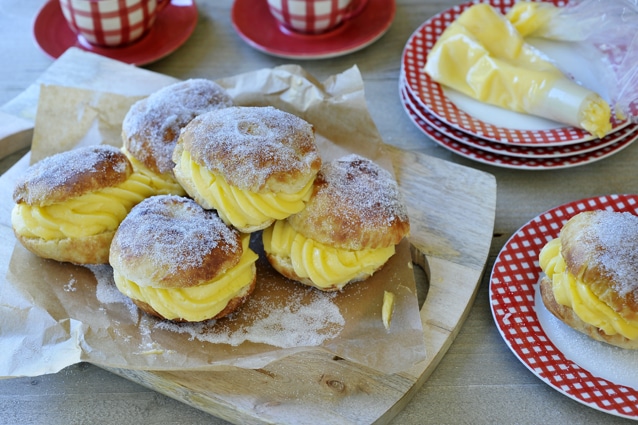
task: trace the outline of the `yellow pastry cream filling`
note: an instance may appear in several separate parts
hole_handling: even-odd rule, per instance
[[[514,111],[538,116],[583,128],[598,137],[604,137],[611,129],[611,108],[598,94],[579,85],[564,76],[560,70],[524,40],[513,24],[488,4],[477,4],[464,11],[441,35],[429,53],[424,70],[434,81],[456,90],[476,100]],[[538,25],[531,16],[521,17],[524,11],[520,10],[512,16],[523,31],[530,31]],[[545,20],[544,9],[529,9],[527,13],[537,12],[539,21]]]
[[[21,203],[17,204],[12,211],[12,223],[15,230],[19,235],[50,240],[91,236],[116,230],[120,223],[134,206],[146,198],[156,194],[149,177],[135,172],[130,175],[128,179],[116,186],[105,188],[61,202],[43,206],[31,205]]]
[[[230,300],[238,296],[243,296],[254,278],[256,270],[254,265],[258,258],[257,254],[249,248],[250,234],[242,234],[243,253],[239,263],[229,270],[212,280],[193,287],[183,288],[156,288],[145,286],[140,286],[124,277],[118,271],[114,269],[114,279],[117,287],[122,293],[130,298],[147,303],[158,313],[165,318],[171,320],[180,319],[192,322],[207,320],[215,316],[225,308]]]
[[[638,338],[638,322],[626,320],[594,294],[582,281],[579,277],[575,276],[567,270],[565,261],[561,253],[561,242],[559,237],[548,243],[541,251],[539,256],[540,266],[543,271],[552,281],[553,294],[559,304],[572,308],[579,318],[585,322],[602,330],[608,335],[614,335],[619,334],[630,340]]]
[[[281,258],[290,259],[291,264],[298,277],[310,279],[318,288],[335,288],[340,289],[354,279],[361,280],[368,277],[387,262],[390,257],[395,254],[395,246],[391,245],[387,247],[375,249],[366,249],[358,251],[331,247],[304,236],[296,231],[285,221],[276,221],[273,225],[264,230],[262,237],[265,251],[269,254]]]
[[[159,195],[174,195],[183,196],[187,193],[171,174],[159,174],[155,172],[134,157],[123,147],[121,150],[127,157],[131,163],[135,172],[140,174],[149,180],[149,185],[155,189],[155,193]]]
[[[221,176],[212,173],[192,160],[189,152],[184,150],[178,164],[183,177],[191,181],[201,197],[215,209],[224,222],[241,230],[267,226],[274,220],[281,220],[302,210],[312,194],[312,178],[300,191],[293,193],[262,193],[250,192],[231,185]]]

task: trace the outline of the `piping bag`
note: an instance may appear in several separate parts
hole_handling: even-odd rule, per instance
[[[430,51],[424,70],[433,80],[479,101],[515,111],[537,116],[584,129],[597,137],[604,137],[611,129],[611,103],[617,118],[624,119],[633,117],[631,105],[636,97],[634,92],[638,87],[630,82],[622,84],[619,77],[627,78],[635,73],[636,61],[628,57],[638,53],[625,54],[622,76],[610,60],[609,48],[601,49],[601,43],[585,35],[600,10],[593,7],[588,8],[588,3],[597,3],[600,8],[604,7],[602,2],[585,0],[561,8],[545,2],[518,2],[504,16],[488,4],[477,4],[470,7],[448,26]],[[608,100],[596,92],[567,76],[554,61],[526,39],[531,37],[566,43],[585,52],[588,59],[595,62],[602,71],[597,78]],[[596,18],[610,20],[621,29],[614,31],[617,37],[607,36],[605,47],[612,43],[616,56],[633,38],[637,30],[631,30],[636,23],[635,5],[622,5],[629,11],[620,12],[620,3],[633,3],[638,0],[617,0],[611,14]],[[585,12],[592,17],[586,25],[581,21]],[[578,40],[574,40],[574,25],[582,35]],[[622,90],[622,86],[630,88]]]

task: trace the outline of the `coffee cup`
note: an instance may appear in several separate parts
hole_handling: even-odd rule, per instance
[[[123,46],[135,42],[145,35],[155,22],[158,13],[162,11],[171,0],[59,0],[62,12],[71,29],[88,43],[96,46],[113,47]]]
[[[332,31],[341,25],[346,21],[355,17],[365,8],[368,0],[267,0],[270,12],[284,29],[299,33],[312,34],[318,34]]]

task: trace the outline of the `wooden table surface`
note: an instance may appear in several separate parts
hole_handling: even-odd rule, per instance
[[[583,166],[551,171],[524,171],[499,168],[465,159],[440,147],[421,133],[403,112],[398,93],[398,79],[402,49],[412,32],[429,17],[457,3],[453,0],[398,0],[395,19],[389,31],[379,40],[363,50],[337,58],[318,60],[295,60],[272,57],[250,48],[233,30],[230,17],[232,0],[198,0],[199,19],[192,37],[176,52],[144,68],[182,79],[194,77],[219,78],[243,72],[295,62],[321,80],[357,64],[364,79],[370,113],[387,143],[485,171],[494,175],[498,185],[495,229],[487,268],[473,307],[457,338],[434,372],[403,410],[397,413],[392,423],[400,424],[587,423],[621,424],[631,421],[600,412],[572,400],[546,385],[526,368],[505,345],[492,319],[488,295],[488,281],[494,259],[510,236],[527,221],[546,210],[569,201],[603,194],[636,192],[637,180],[638,147],[632,146],[609,158]],[[89,364],[82,363],[52,375],[0,380],[0,424],[138,423],[143,424],[221,424],[226,422]],[[32,84],[53,61],[39,49],[32,35],[32,25],[43,0],[1,0],[0,8],[0,105],[12,99]]]

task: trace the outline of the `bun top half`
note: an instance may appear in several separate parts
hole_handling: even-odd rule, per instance
[[[234,102],[224,88],[212,81],[205,79],[191,79],[167,86],[136,102],[129,110],[122,124],[122,136],[125,148],[132,156],[156,173],[163,174],[171,172],[174,165],[172,161],[172,154],[182,128],[198,115],[217,109],[232,106]]]
[[[116,186],[126,180],[133,172],[132,165],[125,155],[118,149],[109,145],[96,145],[73,149],[50,156],[30,166],[16,184],[13,194],[13,198],[16,203],[24,203],[28,205],[43,206],[54,204],[105,188]]]
[[[190,153],[192,160],[212,173],[220,175],[231,185],[240,189],[256,193],[280,192],[287,193],[296,193],[315,177],[321,165],[321,159],[315,143],[314,127],[303,119],[273,107],[250,107],[246,106],[221,109],[198,116],[184,128],[174,154],[174,159],[179,158],[184,150]]]
[[[146,199],[134,207],[120,225],[113,238],[110,249],[110,262],[113,268],[140,286],[159,288],[186,288],[200,285],[215,279],[240,262],[243,251],[240,233],[224,224],[214,211],[205,210],[192,199],[171,195],[158,195]]]
[[[397,182],[390,173],[372,161],[357,155],[351,154],[325,164],[315,179],[312,196],[305,209],[287,219],[290,225],[298,232],[306,237],[336,248],[356,250],[381,248],[398,244],[409,232],[410,227],[406,206],[402,201]]]
[[[562,254],[569,272],[582,280],[597,297],[626,319],[634,321],[638,320],[638,217],[628,212],[601,211],[582,212],[569,220],[562,229],[560,234]]]

